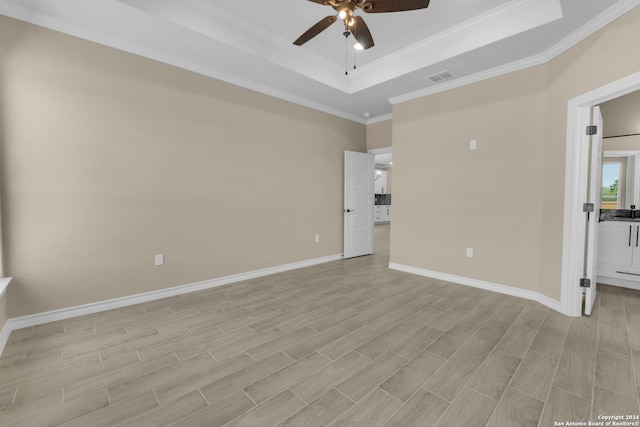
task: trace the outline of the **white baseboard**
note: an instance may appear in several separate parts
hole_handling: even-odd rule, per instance
[[[536,292],[480,280],[438,272],[420,268],[394,263],[389,263],[389,268],[400,271],[459,284],[483,289],[495,292],[518,297],[538,302],[556,311],[561,312],[561,303],[546,296]]]
[[[636,281],[628,280],[604,276],[597,276],[597,283],[600,284],[610,285],[622,287],[631,289],[640,290],[640,282]]]
[[[207,289],[256,278],[343,259],[343,253],[329,256],[282,265],[258,270],[175,287],[98,302],[15,318],[8,319],[0,333],[0,356],[3,351],[10,334],[14,330],[85,315],[152,301],[164,298]]]

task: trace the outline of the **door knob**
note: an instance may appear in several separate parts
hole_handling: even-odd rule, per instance
[[[347,209],[346,208],[346,212],[349,213],[354,211],[355,210]]]

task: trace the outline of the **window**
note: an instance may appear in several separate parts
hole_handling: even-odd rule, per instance
[[[605,162],[603,163],[602,184],[602,192],[601,207],[604,209],[617,209],[623,207],[623,201],[621,196],[621,188],[622,184],[621,179],[621,162]]]

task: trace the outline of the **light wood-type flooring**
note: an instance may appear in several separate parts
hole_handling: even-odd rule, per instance
[[[0,359],[0,425],[131,426],[440,426],[554,426],[556,422],[597,420],[600,415],[639,415],[640,341],[640,292],[601,285],[594,316],[570,319],[535,302],[463,286],[388,270],[389,225],[376,227],[376,255],[343,260],[144,304],[14,331]]]

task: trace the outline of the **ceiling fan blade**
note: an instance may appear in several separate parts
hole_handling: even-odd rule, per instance
[[[374,42],[371,34],[363,18],[359,16],[354,16],[355,23],[352,29],[352,33],[358,42],[365,50],[370,48],[374,46]]]
[[[307,0],[309,1],[320,4],[324,5],[329,4],[325,1],[327,0]]]
[[[395,12],[417,10],[427,8],[429,5],[430,0],[365,0],[359,7],[364,11],[368,13],[376,13]]]
[[[297,39],[293,44],[298,46],[302,45],[310,40],[316,36],[332,24],[337,20],[337,16],[327,16],[318,22],[310,28]]]

